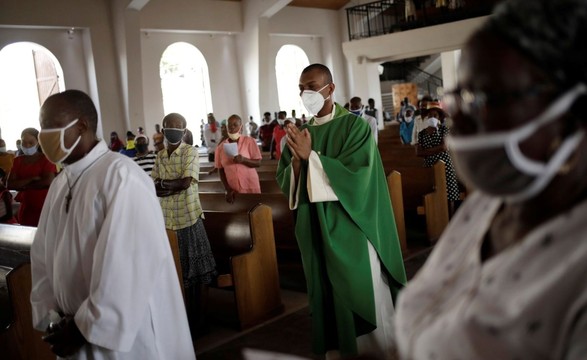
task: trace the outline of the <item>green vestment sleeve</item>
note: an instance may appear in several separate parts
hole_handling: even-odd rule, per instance
[[[374,298],[367,242],[375,248],[388,279],[390,288],[394,297],[406,280],[400,248],[384,172],[379,153],[368,124],[361,118],[349,113],[337,105],[334,119],[325,124],[317,126],[305,126],[311,134],[313,151],[318,155],[322,166],[338,199],[334,201],[310,203],[307,188],[308,163],[303,161],[300,173],[299,200],[296,217],[296,236],[301,252],[308,288],[308,294],[312,313],[314,349],[318,354],[332,349],[338,349],[345,355],[356,354],[356,337],[371,331],[376,327]],[[277,179],[283,191],[289,195],[291,174],[291,153],[286,146],[278,166]]]

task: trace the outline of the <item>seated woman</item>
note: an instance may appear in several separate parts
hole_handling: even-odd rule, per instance
[[[583,35],[587,33],[587,2],[583,0],[509,0],[501,3],[492,17],[466,44],[462,52],[457,89],[446,94],[443,100],[454,119],[448,142],[459,176],[475,189],[449,224],[426,263],[414,279],[399,295],[396,320],[396,336],[402,359],[585,359],[587,355],[587,223],[584,218],[587,211],[587,120],[584,110],[587,103],[587,43]]]
[[[56,166],[48,160],[42,152],[38,142],[38,137],[39,131],[33,128],[25,128],[21,134],[21,145],[24,155],[16,157],[7,181],[7,188],[18,191],[15,200],[21,203],[17,217],[18,222],[22,225],[37,227],[41,211],[50,185],[57,171]]]
[[[12,195],[8,189],[4,185],[6,177],[5,171],[0,167],[0,223],[7,224],[16,224],[17,222],[13,214],[13,199]]]
[[[449,133],[449,129],[444,123],[446,115],[438,102],[429,102],[427,106],[427,112],[426,119],[427,127],[418,133],[418,143],[416,149],[417,156],[424,157],[425,167],[431,167],[440,160],[445,161],[445,172],[447,191],[447,198],[449,202],[449,210],[452,215],[456,210],[456,203],[460,198],[460,192],[455,172],[449,152],[445,143],[445,138]]]
[[[215,167],[219,169],[220,177],[226,191],[226,201],[230,203],[234,202],[236,194],[241,193],[260,193],[260,184],[258,175],[255,168],[260,166],[260,162],[262,158],[259,148],[253,138],[241,135],[242,125],[242,119],[237,115],[233,115],[228,118],[227,126],[228,138],[220,143],[216,149],[215,162]]]

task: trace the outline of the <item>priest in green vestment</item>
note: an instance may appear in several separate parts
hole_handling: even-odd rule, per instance
[[[327,355],[337,353],[342,356],[369,355],[379,359],[391,358],[394,352],[393,301],[406,281],[405,272],[385,176],[379,153],[368,123],[333,102],[332,95],[335,88],[329,69],[322,64],[313,64],[304,69],[300,78],[300,94],[305,107],[315,116],[299,130],[291,123],[287,129],[288,139],[278,166],[277,180],[282,190],[289,198],[290,208],[296,212],[296,237],[301,251],[312,318],[313,346],[314,352]]]

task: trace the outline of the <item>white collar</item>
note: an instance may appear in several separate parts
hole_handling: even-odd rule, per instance
[[[325,124],[329,122],[333,119],[335,114],[336,108],[335,104],[333,102],[331,113],[326,115],[322,117],[314,117],[314,121],[312,125],[316,126]]]

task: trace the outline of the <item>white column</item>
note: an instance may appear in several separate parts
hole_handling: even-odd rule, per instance
[[[351,65],[351,75],[352,79],[348,82],[353,85],[349,90],[349,99],[336,99],[341,103],[347,103],[352,97],[357,96],[361,98],[363,105],[367,105],[369,97],[375,99],[375,105],[379,112],[379,121],[378,128],[383,129],[384,125],[383,121],[382,106],[382,101],[380,83],[378,67],[379,63],[370,62],[364,57],[360,57],[354,61],[349,61]]]
[[[458,63],[460,58],[461,50],[454,50],[456,51],[441,52],[441,59],[442,69],[443,85],[444,89],[451,89],[457,86],[458,82],[458,74],[457,76]]]

